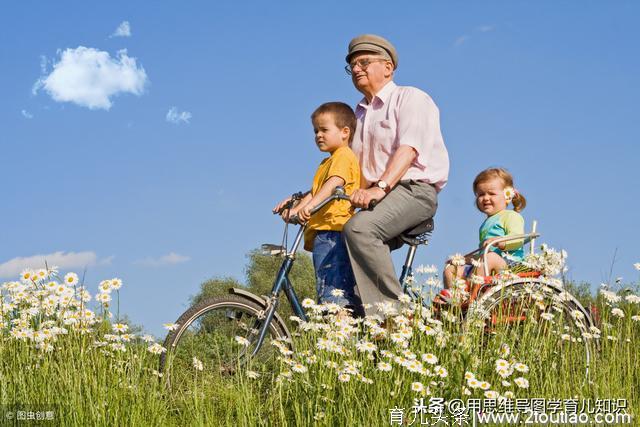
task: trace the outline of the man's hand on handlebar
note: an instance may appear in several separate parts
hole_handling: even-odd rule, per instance
[[[353,206],[358,208],[369,209],[371,201],[379,201],[385,197],[386,193],[381,189],[377,187],[372,187],[365,189],[360,189],[353,192],[350,199]]]

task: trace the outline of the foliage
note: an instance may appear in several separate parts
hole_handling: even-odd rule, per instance
[[[576,297],[583,307],[588,308],[596,302],[596,296],[594,296],[591,290],[591,285],[586,282],[581,282],[579,283],[571,281],[565,281],[564,284],[565,289],[571,294]]]
[[[257,249],[252,251],[247,255],[248,263],[245,271],[248,288],[253,292],[259,295],[267,295],[270,291],[283,259],[281,256],[272,256],[264,255]],[[296,259],[289,276],[294,288],[300,299],[309,298],[315,298],[315,274],[312,261],[310,256],[303,252],[296,253]]]
[[[247,253],[247,264],[245,268],[246,285],[231,277],[214,277],[202,283],[199,292],[191,298],[191,304],[197,303],[209,297],[224,295],[228,294],[228,289],[234,287],[244,288],[259,296],[268,295],[270,292],[283,260],[282,256],[270,256],[262,254],[258,248]],[[315,298],[315,274],[311,258],[307,253],[299,252],[296,256],[295,262],[289,275],[290,280],[300,300],[307,298]],[[279,311],[284,319],[288,319],[292,312],[283,292],[281,296]]]
[[[215,277],[205,281],[201,284],[199,293],[191,297],[190,301],[192,305],[194,305],[208,298],[228,294],[228,289],[238,287],[243,287],[243,285],[236,279],[232,277]]]

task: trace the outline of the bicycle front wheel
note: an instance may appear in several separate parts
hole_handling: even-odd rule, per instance
[[[172,389],[190,390],[196,380],[201,381],[235,373],[240,367],[249,364],[251,369],[257,372],[269,372],[275,359],[278,349],[271,344],[271,340],[275,339],[284,341],[288,338],[283,327],[274,318],[269,324],[267,334],[262,346],[254,357],[250,357],[255,349],[259,333],[264,323],[264,308],[255,302],[237,295],[209,298],[189,308],[177,321],[178,327],[167,336],[164,343],[167,352],[161,356],[160,368]]]

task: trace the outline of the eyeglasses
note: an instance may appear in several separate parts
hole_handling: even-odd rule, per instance
[[[371,63],[383,61],[385,62],[389,60],[385,58],[363,58],[350,62],[350,64],[345,66],[345,70],[348,75],[352,75],[354,69],[356,65],[359,66],[362,71],[365,71]]]

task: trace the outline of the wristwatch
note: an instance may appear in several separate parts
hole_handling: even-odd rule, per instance
[[[376,186],[381,189],[387,194],[389,193],[391,189],[387,182],[383,181],[384,180],[380,180],[376,182],[375,185]]]

